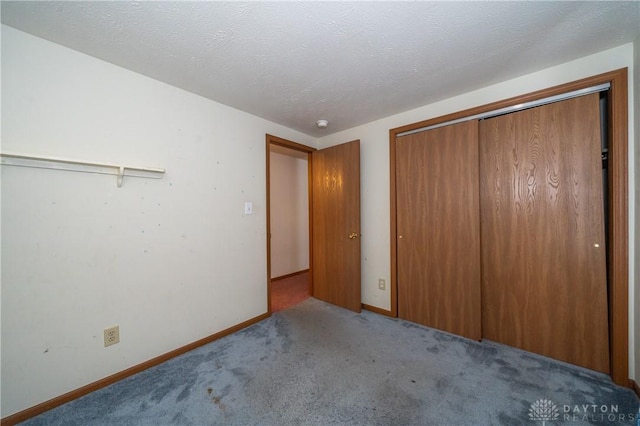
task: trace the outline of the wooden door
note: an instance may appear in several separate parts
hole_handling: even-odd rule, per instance
[[[396,147],[396,186],[398,315],[404,319],[477,340],[481,339],[479,194],[477,121],[470,121],[397,138]]]
[[[319,299],[357,312],[361,310],[360,185],[360,177],[359,140],[312,152],[312,252],[313,296]]]
[[[482,325],[484,337],[488,339],[603,372],[609,372],[607,299],[601,163],[600,120],[597,93],[481,121],[480,128],[482,262]]]

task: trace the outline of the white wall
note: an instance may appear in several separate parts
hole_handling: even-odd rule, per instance
[[[271,277],[274,278],[301,271],[309,268],[309,223],[308,174],[308,160],[278,153],[270,152],[270,172],[271,246]]]
[[[107,376],[266,312],[266,240],[265,133],[314,145],[310,137],[2,25],[2,151],[161,167],[168,169],[162,180],[127,178],[119,189],[113,176],[2,166],[2,413],[4,417]],[[119,324],[121,343],[104,349],[102,329]],[[253,201],[254,215],[244,216],[244,201]]]
[[[389,133],[390,129],[520,95],[624,67],[629,67],[630,87],[633,87],[633,44],[627,44],[616,48],[471,92],[324,137],[318,140],[319,147],[323,148],[355,139],[361,139],[361,200],[362,230],[362,298],[363,303],[390,310],[389,285],[386,291],[379,290],[377,284],[379,276],[389,280],[390,266],[389,157]],[[630,315],[630,324],[634,321],[633,285],[634,281],[634,244],[635,223],[630,223]],[[630,219],[635,217],[634,161],[629,161],[629,193]],[[629,131],[629,156],[634,159],[634,131],[631,125]],[[634,334],[630,332],[630,359],[634,360]],[[633,100],[630,96],[629,117],[635,117]],[[630,377],[634,377],[635,362],[630,361]]]
[[[1,298],[2,290],[1,292],[2,284],[2,261],[1,263],[2,255],[2,244],[0,244],[0,330],[1,330],[2,318],[2,296]],[[2,222],[1,218],[2,204],[1,202],[2,198],[1,194],[2,180],[2,175],[0,171],[0,241],[2,241]],[[2,357],[1,332],[0,333],[0,384],[2,377]],[[0,119],[0,152],[2,152],[2,122],[4,121]],[[0,85],[0,118],[2,117],[2,97],[1,82]],[[0,385],[0,418],[3,418],[2,413],[1,405],[2,397],[2,386]],[[1,54],[0,57],[0,82],[2,81],[2,77]],[[0,47],[2,42],[2,31],[0,31]]]

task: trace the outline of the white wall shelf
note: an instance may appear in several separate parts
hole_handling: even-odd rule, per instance
[[[160,179],[164,174],[166,169],[147,167],[136,167],[132,166],[74,160],[52,157],[37,156],[13,153],[0,153],[0,164],[3,165],[25,167],[39,168],[91,173],[113,175],[117,176],[117,186],[121,188],[124,176],[131,177]]]

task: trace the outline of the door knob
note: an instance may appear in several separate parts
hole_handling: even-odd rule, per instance
[[[348,238],[350,239],[354,239],[358,237],[358,234],[354,232],[353,232],[349,234]]]

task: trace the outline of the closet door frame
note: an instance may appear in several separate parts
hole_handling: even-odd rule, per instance
[[[629,378],[628,329],[629,310],[628,305],[629,274],[628,241],[628,86],[627,67],[617,70],[477,107],[396,128],[390,130],[390,186],[391,296],[391,316],[398,317],[397,250],[396,171],[396,136],[401,133],[508,107],[602,84],[610,83],[608,109],[609,120],[608,133],[609,142],[608,151],[609,158],[608,179],[609,203],[608,213],[609,239],[608,253],[609,257],[608,270],[609,300],[610,369],[612,379],[616,384],[631,388],[631,382]]]

